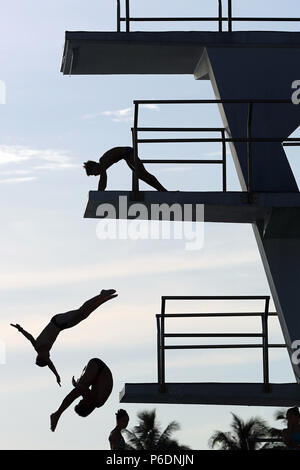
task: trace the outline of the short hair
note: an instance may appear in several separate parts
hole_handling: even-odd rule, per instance
[[[121,419],[126,416],[127,417],[129,417],[127,411],[123,409],[119,409],[116,414],[116,418],[117,420]]]
[[[89,160],[86,162],[84,162],[83,166],[85,169],[86,173],[88,176],[92,175],[95,168],[96,166],[98,169],[99,163]]]
[[[38,365],[40,367],[44,367],[48,365],[48,361],[46,359],[42,358],[41,358],[38,356],[37,355],[36,361],[36,365]]]
[[[300,418],[300,413],[298,407],[294,406],[296,407],[289,408],[287,411],[287,417],[291,415],[292,414],[298,415]]]
[[[78,415],[82,417],[86,417],[92,413],[94,411],[95,407],[96,406],[91,405],[87,405],[85,404],[83,398],[74,408],[75,411]]]

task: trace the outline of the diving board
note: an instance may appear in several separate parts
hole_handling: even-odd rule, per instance
[[[270,384],[270,393],[264,392],[263,387],[261,383],[167,383],[165,392],[160,392],[158,383],[130,383],[125,385],[123,389],[120,393],[120,402],[125,403],[182,404],[225,405],[236,406],[278,406],[283,407],[300,406],[300,386],[296,383],[288,383]]]

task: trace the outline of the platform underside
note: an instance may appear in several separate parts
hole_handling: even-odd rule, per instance
[[[160,393],[158,383],[145,383],[143,384],[126,384],[120,394],[120,402],[129,403],[150,403],[173,404],[192,404],[215,405],[248,406],[258,406],[291,407],[300,405],[300,385],[295,383],[279,384],[271,384],[269,393],[263,392],[263,385],[260,383],[168,383],[166,386],[166,392]]]
[[[181,218],[175,218],[175,220],[183,220],[183,215],[185,221],[204,221],[208,222],[239,223],[253,223],[270,219],[272,213],[277,209],[281,211],[281,218],[287,212],[292,210],[294,219],[298,213],[300,231],[300,193],[253,193],[253,202],[249,203],[246,192],[174,192],[140,191],[137,195],[129,191],[89,191],[89,198],[84,217],[89,218],[130,219],[138,218],[142,220],[172,220],[170,213],[163,205],[167,205],[170,209],[176,205],[181,209],[178,213]],[[201,206],[205,209],[201,211]]]
[[[300,32],[257,31],[225,32],[195,32],[191,31],[143,32],[67,32],[65,36],[65,43],[61,71],[65,75],[90,74],[193,74],[205,48],[212,47],[296,47],[300,47]],[[201,78],[208,79],[208,75]]]

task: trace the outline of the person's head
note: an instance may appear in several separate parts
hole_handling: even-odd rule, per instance
[[[92,413],[96,407],[92,404],[82,399],[74,408],[75,412],[80,416],[82,417],[86,417]]]
[[[299,423],[300,417],[300,415],[298,407],[292,407],[287,410],[286,417],[289,423]]]
[[[119,409],[117,413],[116,414],[116,418],[117,424],[120,429],[124,429],[128,426],[129,420],[129,416],[125,409]]]
[[[38,365],[40,367],[46,367],[48,365],[50,354],[49,356],[49,352],[39,352],[36,358],[36,365]]]
[[[100,174],[100,164],[94,161],[90,161],[85,162],[83,166],[86,172],[87,176],[92,176],[90,175],[96,176]]]

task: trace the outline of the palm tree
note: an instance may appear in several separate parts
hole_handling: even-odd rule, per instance
[[[124,432],[128,439],[126,446],[127,450],[145,450],[158,451],[187,450],[190,448],[179,444],[178,441],[172,438],[172,434],[180,429],[180,425],[175,421],[171,422],[161,434],[159,425],[156,418],[156,411],[155,409],[151,411],[146,410],[138,413],[139,424],[130,431],[127,430]]]
[[[251,418],[246,422],[232,412],[233,419],[231,425],[231,431],[227,432],[215,431],[209,440],[209,446],[214,449],[217,444],[221,450],[258,450],[264,447],[257,439],[261,439],[269,437],[269,428],[264,420],[258,417]]]

